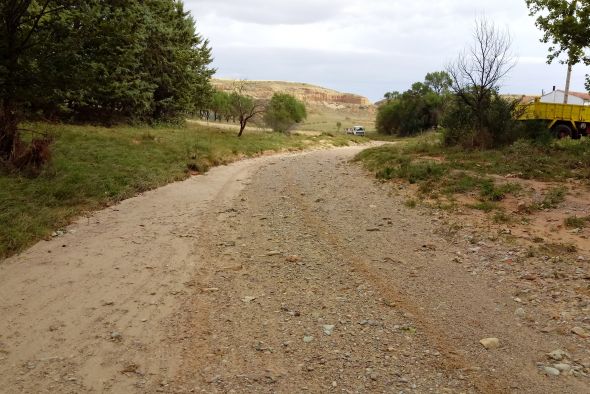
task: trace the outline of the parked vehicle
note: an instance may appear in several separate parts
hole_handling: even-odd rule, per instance
[[[349,130],[351,130],[350,134],[352,134],[356,136],[365,136],[365,130],[363,126],[354,126]]]
[[[590,123],[590,106],[567,104],[546,103],[542,102],[538,99],[526,105],[522,108],[522,115],[518,118],[521,120],[542,120],[547,121],[547,126],[557,138],[563,138],[570,137],[573,139],[578,139],[582,136],[588,136]]]

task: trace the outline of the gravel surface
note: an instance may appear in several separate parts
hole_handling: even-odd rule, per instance
[[[491,240],[476,240],[473,233],[450,232],[446,213],[407,208],[391,191],[391,185],[379,184],[350,160],[362,148],[354,147],[254,159],[212,170],[208,175],[164,187],[100,212],[71,226],[67,232],[1,264],[0,272],[0,392],[172,392],[276,392],[499,393],[590,393],[587,296],[574,306],[576,318],[552,317],[554,305],[543,297],[543,284],[536,272],[544,266],[514,267],[518,252]],[[587,261],[580,261],[570,279],[588,287]]]

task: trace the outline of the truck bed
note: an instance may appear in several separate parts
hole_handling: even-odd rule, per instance
[[[569,121],[576,123],[583,122],[590,122],[590,106],[586,106],[569,104],[565,104],[543,103],[539,101],[534,101],[534,102],[524,105],[524,112],[519,119],[524,120],[545,120],[554,121],[558,120]]]

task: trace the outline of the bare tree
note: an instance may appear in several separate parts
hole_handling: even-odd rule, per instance
[[[484,113],[491,97],[499,88],[501,80],[515,67],[516,61],[511,52],[512,41],[509,32],[501,30],[493,23],[484,18],[476,19],[472,45],[464,50],[453,63],[446,67],[452,81],[451,88],[458,97],[473,111],[480,129],[483,127]]]
[[[265,111],[265,104],[245,94],[246,81],[240,80],[241,81],[236,81],[233,87],[233,91],[230,96],[230,112],[240,121],[240,130],[237,137],[241,137],[249,121]]]

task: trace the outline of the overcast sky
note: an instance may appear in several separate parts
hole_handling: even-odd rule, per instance
[[[197,30],[212,43],[216,77],[256,80],[280,80],[311,83],[346,92],[361,94],[374,101],[379,100],[386,91],[405,91],[414,81],[422,81],[426,73],[443,69],[471,40],[475,17],[485,16],[500,27],[509,29],[513,40],[513,51],[518,59],[518,65],[503,83],[502,91],[506,93],[540,94],[541,89],[550,90],[554,84],[561,88],[565,86],[566,67],[556,63],[550,66],[546,64],[547,45],[540,43],[541,32],[535,27],[533,18],[529,16],[524,0],[244,0],[185,0],[186,7],[191,10],[197,22]],[[590,72],[590,67],[580,65],[574,68],[572,90],[584,91],[584,75]]]

